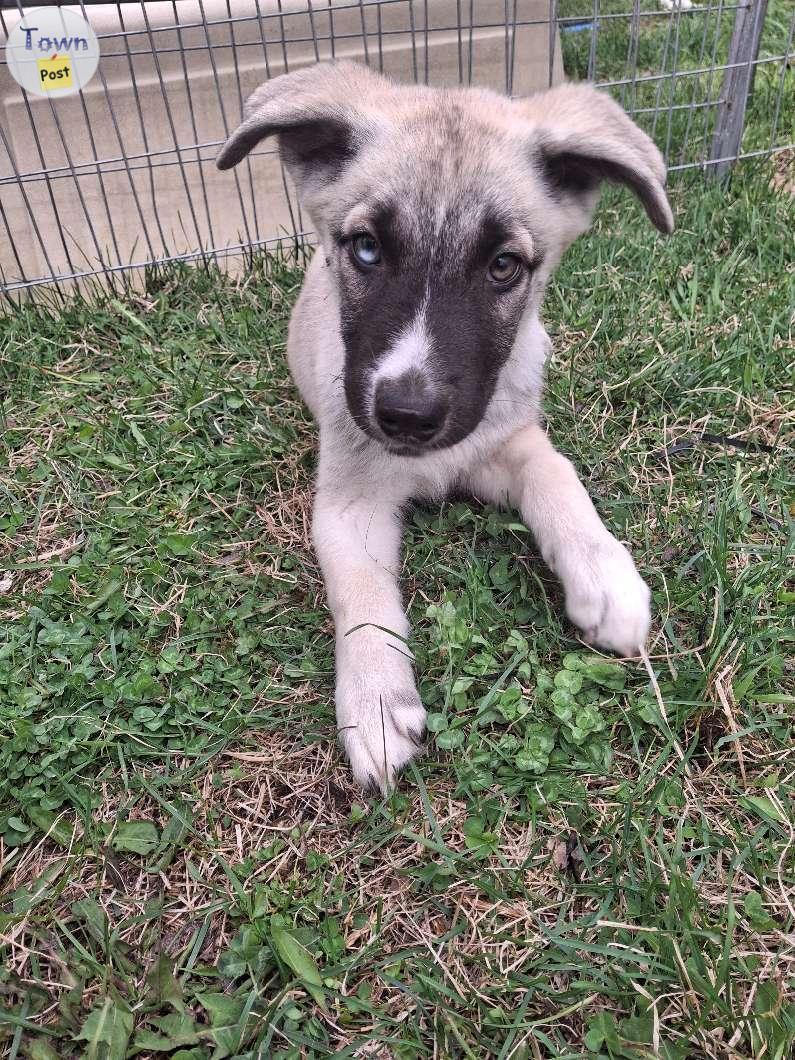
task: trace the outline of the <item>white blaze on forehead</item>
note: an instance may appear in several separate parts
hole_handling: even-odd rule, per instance
[[[377,363],[373,375],[372,390],[373,394],[380,381],[397,379],[409,372],[425,378],[432,345],[426,324],[426,302],[420,309],[413,321],[407,325]]]

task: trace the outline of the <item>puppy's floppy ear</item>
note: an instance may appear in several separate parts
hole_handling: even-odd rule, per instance
[[[263,138],[277,135],[281,156],[300,189],[312,180],[327,181],[332,179],[366,139],[376,120],[373,112],[365,109],[391,88],[389,81],[355,63],[340,62],[319,64],[277,77],[261,85],[246,101],[242,122],[222,146],[216,158],[216,164],[221,171],[236,166]]]
[[[566,84],[528,98],[518,104],[534,126],[534,151],[553,193],[579,201],[588,212],[594,207],[598,187],[604,180],[627,185],[639,198],[653,224],[664,233],[673,232],[673,215],[664,190],[666,171],[662,156],[652,141],[606,93],[584,84]]]

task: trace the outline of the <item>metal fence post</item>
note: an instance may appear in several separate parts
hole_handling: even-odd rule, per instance
[[[715,179],[720,179],[727,174],[740,152],[744,128],[747,101],[752,88],[755,70],[755,62],[758,56],[762,31],[767,8],[767,0],[749,0],[745,5],[737,7],[723,82],[721,88],[710,157],[716,163],[709,167]]]

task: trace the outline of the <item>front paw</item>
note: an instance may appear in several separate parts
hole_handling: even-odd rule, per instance
[[[397,772],[420,752],[425,728],[426,712],[421,702],[408,666],[395,666],[395,661],[388,656],[381,661],[371,660],[366,668],[359,663],[338,665],[336,704],[339,737],[357,782],[367,789],[379,789],[385,794],[393,787]]]
[[[583,631],[585,640],[622,656],[637,656],[645,643],[651,620],[649,588],[640,576],[627,549],[612,537],[605,542],[600,541],[583,550],[579,557],[568,564],[564,582],[567,615]]]

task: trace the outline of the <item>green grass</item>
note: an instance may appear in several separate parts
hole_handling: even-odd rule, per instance
[[[598,0],[599,20],[593,21],[594,0],[558,0],[557,11],[565,26],[560,36],[564,70],[569,78],[603,81],[630,81],[610,89],[663,150],[670,166],[699,164],[711,157],[718,102],[725,97],[722,87],[725,72],[719,68],[729,62],[729,47],[735,15],[735,4],[722,5],[713,0],[696,4],[693,10],[665,12],[659,0],[641,0],[637,34],[633,34],[632,18],[611,16],[632,14],[632,0]],[[749,100],[741,152],[755,152],[795,142],[795,65],[772,61],[786,53],[793,13],[792,0],[769,0],[759,50],[759,59]]]
[[[679,228],[671,240],[657,239],[627,195],[607,195],[595,231],[569,253],[545,302],[555,348],[545,406],[554,442],[573,458],[609,526],[628,542],[654,593],[656,617],[651,652],[664,710],[643,667],[594,659],[562,616],[560,593],[516,516],[458,502],[414,512],[408,529],[405,577],[422,690],[434,728],[427,753],[388,802],[367,802],[352,786],[334,743],[331,627],[307,534],[315,437],[284,366],[285,325],[302,273],[288,262],[258,261],[241,281],[179,266],[148,275],[145,289],[10,309],[0,323],[2,407],[0,668],[0,1042],[10,1057],[434,1056],[787,1057],[795,1036],[793,999],[792,648],[791,523],[791,336],[793,200],[770,189],[771,166],[743,166],[728,189],[681,180],[672,190]],[[741,439],[748,448],[699,440],[704,433]]]

